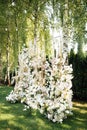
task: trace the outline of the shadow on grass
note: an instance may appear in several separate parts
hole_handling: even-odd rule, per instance
[[[23,104],[18,103],[14,104],[12,104],[6,101],[5,99],[6,95],[10,92],[12,88],[6,87],[0,87],[0,98],[1,96],[0,105],[0,130],[87,130],[87,110],[87,104],[82,104],[74,103],[73,111],[73,115],[68,117],[68,118],[64,120],[62,124],[56,123],[54,123],[45,118],[44,115],[42,115],[37,111],[34,110],[30,111],[29,110],[24,112],[23,109],[24,108]]]

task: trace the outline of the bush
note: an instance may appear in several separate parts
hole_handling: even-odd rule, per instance
[[[72,50],[69,57],[69,64],[72,64],[73,70],[73,74],[74,78],[72,79],[72,83],[73,85],[72,87],[73,91],[73,95],[74,93],[73,98],[74,98],[82,100],[87,100],[87,56],[85,57],[86,56],[81,56],[78,54],[74,54]]]

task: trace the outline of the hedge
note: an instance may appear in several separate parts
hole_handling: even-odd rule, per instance
[[[72,64],[73,70],[73,76],[72,83],[73,97],[75,99],[83,100],[87,100],[87,56],[82,56],[84,55],[80,56],[79,54],[74,54],[74,53],[72,50],[69,57],[69,64]]]

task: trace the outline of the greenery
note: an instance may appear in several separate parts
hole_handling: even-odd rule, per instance
[[[73,92],[74,93],[73,96],[75,99],[87,100],[87,56],[82,55],[82,56],[78,54],[74,54],[74,53],[75,52],[71,51],[69,59],[69,63],[72,64],[73,70],[73,75],[74,77],[72,81],[73,88],[72,86]]]
[[[87,128],[87,110],[87,103],[85,102],[78,102],[74,101],[73,104],[73,115],[68,117],[62,124],[57,123],[53,123],[47,119],[42,117],[44,116],[42,115],[37,111],[31,110],[30,112],[29,110],[24,112],[23,110],[24,106],[24,105],[19,103],[13,104],[9,104],[11,103],[7,102],[5,98],[8,94],[13,88],[12,87],[4,86],[0,86],[0,130],[43,130],[41,129],[46,130],[86,130]]]
[[[55,30],[59,33],[59,31],[60,27],[63,31],[62,41],[60,40],[61,41],[60,46],[61,46],[59,52],[61,57],[62,50],[64,50],[68,51],[68,45],[71,46],[70,41],[72,41],[72,44],[75,45],[75,43],[78,43],[78,52],[81,56],[83,48],[83,45],[86,44],[87,38],[86,36],[87,34],[86,26],[87,22],[87,1],[85,0],[42,0],[44,1],[38,0],[22,0],[24,1],[19,0],[11,1],[13,0],[8,0],[6,1],[0,0],[0,51],[0,83],[5,83],[6,79],[6,83],[10,85],[11,84],[11,80],[10,73],[14,74],[14,70],[16,73],[16,69],[18,65],[18,55],[20,52],[23,46],[30,46],[30,43],[34,44],[34,48],[41,53],[44,51],[46,56],[46,54],[51,56],[54,51],[55,55],[57,54],[56,52],[58,50],[56,46],[56,51],[53,49],[53,45],[58,44],[59,41],[55,41],[60,38],[58,37],[56,38],[55,34],[54,36]],[[65,43],[63,47],[61,43]],[[52,33],[51,35],[50,31],[51,29]]]

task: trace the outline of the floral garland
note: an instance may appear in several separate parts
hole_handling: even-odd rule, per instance
[[[71,89],[72,85],[71,81],[72,77],[72,66],[65,65],[64,63],[65,63],[64,59],[59,58],[57,59],[50,58],[50,60],[47,56],[45,60],[41,57],[38,58],[35,56],[30,57],[28,48],[24,48],[22,52],[19,56],[19,68],[18,75],[16,78],[16,84],[14,89],[6,98],[6,100],[11,102],[14,103],[18,101],[19,101],[22,103],[26,103],[29,109],[30,108],[37,109],[49,119],[53,121],[54,122],[62,122],[64,118],[65,118],[73,112],[71,112],[72,108],[72,91]],[[26,105],[24,110],[26,110]]]

